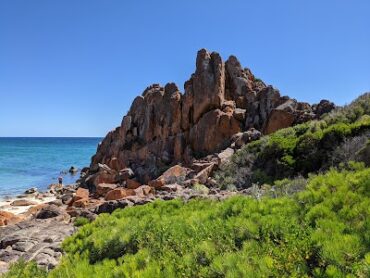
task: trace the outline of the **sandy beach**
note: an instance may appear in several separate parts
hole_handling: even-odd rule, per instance
[[[53,195],[48,196],[44,197],[34,196],[36,195],[29,195],[31,196],[13,197],[12,198],[5,200],[0,200],[0,211],[4,211],[12,213],[15,215],[20,215],[25,213],[31,208],[41,204],[45,204],[53,201],[57,198]],[[25,204],[29,203],[31,205],[14,205],[14,201],[19,201],[21,200],[26,200]]]

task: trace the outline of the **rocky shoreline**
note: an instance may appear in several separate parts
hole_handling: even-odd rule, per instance
[[[146,186],[128,179],[125,184],[111,184],[103,183],[99,184],[94,192],[90,192],[79,184],[63,186],[52,184],[47,192],[39,192],[35,189],[31,189],[25,194],[1,203],[0,210],[0,273],[6,272],[10,264],[21,259],[28,260],[35,260],[38,265],[47,269],[53,269],[58,263],[62,255],[61,244],[64,239],[77,230],[73,223],[77,217],[83,217],[93,221],[100,213],[112,213],[115,209],[143,205],[158,200],[171,200],[177,198],[187,201],[196,198],[209,198],[217,200],[222,200],[236,194],[252,194],[251,189],[236,192],[207,187],[199,182],[199,178],[208,178],[203,171],[202,177],[190,169],[176,165],[167,170],[154,182]],[[109,167],[105,165],[98,166],[106,171],[112,171]],[[200,169],[207,169],[206,165],[199,165]],[[205,172],[211,174],[209,169]]]
[[[66,187],[52,184],[47,192],[40,192],[35,188],[31,188],[21,195],[6,200],[0,201],[0,274],[6,272],[10,264],[22,258],[27,261],[34,260],[41,266],[50,269],[56,266],[62,253],[60,247],[62,241],[68,236],[72,234],[75,229],[71,221],[71,217],[65,212],[66,206],[64,206],[59,197],[62,192],[74,188],[74,184]]]

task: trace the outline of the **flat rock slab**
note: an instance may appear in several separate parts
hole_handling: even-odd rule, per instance
[[[8,226],[0,229],[0,274],[6,272],[10,263],[14,262],[22,258],[27,261],[35,260],[38,265],[47,269],[51,269],[55,267],[62,255],[61,244],[64,239],[72,234],[76,230],[72,223],[67,223],[57,218],[52,218],[50,219],[33,219],[21,222],[17,224]]]

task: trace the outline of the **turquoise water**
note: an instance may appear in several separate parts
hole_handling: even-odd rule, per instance
[[[36,187],[40,190],[46,189],[49,184],[56,182],[58,177],[62,171],[67,171],[72,165],[80,169],[90,164],[91,157],[96,151],[97,146],[102,138],[0,138],[0,198],[7,196],[12,196],[22,193],[27,189],[31,187]],[[64,180],[64,184],[73,183],[79,176],[79,174],[73,176],[69,174],[63,175]]]

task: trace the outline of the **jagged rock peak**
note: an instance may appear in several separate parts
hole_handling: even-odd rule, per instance
[[[216,154],[231,145],[233,136],[252,128],[267,133],[315,118],[320,113],[329,111],[334,106],[329,102],[323,102],[313,108],[308,104],[299,102],[288,97],[281,97],[279,91],[256,78],[248,68],[244,68],[235,56],[230,56],[225,63],[218,53],[200,49],[197,54],[195,71],[184,85],[183,95],[175,83],[167,83],[164,88],[158,84],[154,84],[146,88],[143,93],[134,100],[128,113],[123,118],[121,126],[110,132],[99,146],[96,154],[92,159],[91,168],[95,169],[97,165],[104,164],[117,173],[122,169],[131,168],[139,182],[145,183],[154,178],[158,177],[165,168],[176,163],[183,163],[191,166],[195,158]],[[100,182],[110,179],[111,173],[105,173],[89,180],[90,186],[95,186]]]

